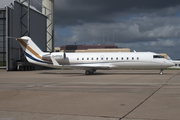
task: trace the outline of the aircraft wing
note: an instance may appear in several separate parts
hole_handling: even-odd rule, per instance
[[[86,70],[97,69],[95,70],[100,69],[108,69],[111,67],[107,64],[76,64],[78,65],[73,65],[74,68],[77,68]]]
[[[54,66],[59,66],[63,67],[61,66],[66,67],[77,68],[87,70],[97,69],[95,70],[100,69],[109,69],[110,68],[109,64],[97,63],[76,63],[68,65],[61,65],[56,61],[54,57],[51,56],[51,59]]]

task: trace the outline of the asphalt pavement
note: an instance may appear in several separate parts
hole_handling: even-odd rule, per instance
[[[159,70],[99,70],[93,75],[85,75],[83,70],[48,70],[26,71],[6,71],[0,68],[0,120],[180,120],[180,70],[165,70],[163,75],[159,75]]]

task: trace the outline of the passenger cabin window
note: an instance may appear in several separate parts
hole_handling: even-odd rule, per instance
[[[137,57],[137,60],[139,60],[139,57]]]
[[[111,57],[111,60],[113,60],[113,57]]]
[[[134,57],[132,57],[132,60],[134,60]]]
[[[153,55],[153,58],[165,58],[163,56],[159,55]]]
[[[108,60],[108,57],[105,59]]]
[[[118,57],[116,57],[116,60],[118,60]]]
[[[95,59],[98,60],[98,58]]]
[[[79,60],[79,58],[76,59]]]
[[[127,61],[129,59],[127,56]]]
[[[84,58],[81,59],[84,60]]]
[[[120,59],[123,60],[123,57]]]
[[[86,59],[89,60],[89,58]]]
[[[93,58],[92,59],[93,61]]]

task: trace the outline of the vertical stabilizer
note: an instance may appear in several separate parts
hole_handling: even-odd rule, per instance
[[[34,43],[30,37],[26,36],[22,37],[17,39],[17,40],[20,44],[25,53],[26,57],[29,62],[37,64],[39,63],[43,64],[41,63],[45,63],[42,59],[42,54],[43,56],[44,52],[42,52],[40,48]]]

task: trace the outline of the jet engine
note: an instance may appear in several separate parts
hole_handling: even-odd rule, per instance
[[[61,61],[66,59],[66,54],[63,52],[59,52],[57,53],[51,53],[51,57],[52,57],[57,61]]]
[[[51,53],[43,55],[42,58],[44,60],[51,61],[51,57],[52,57],[57,61],[61,61],[66,59],[66,54],[63,52],[58,52],[56,53]]]

